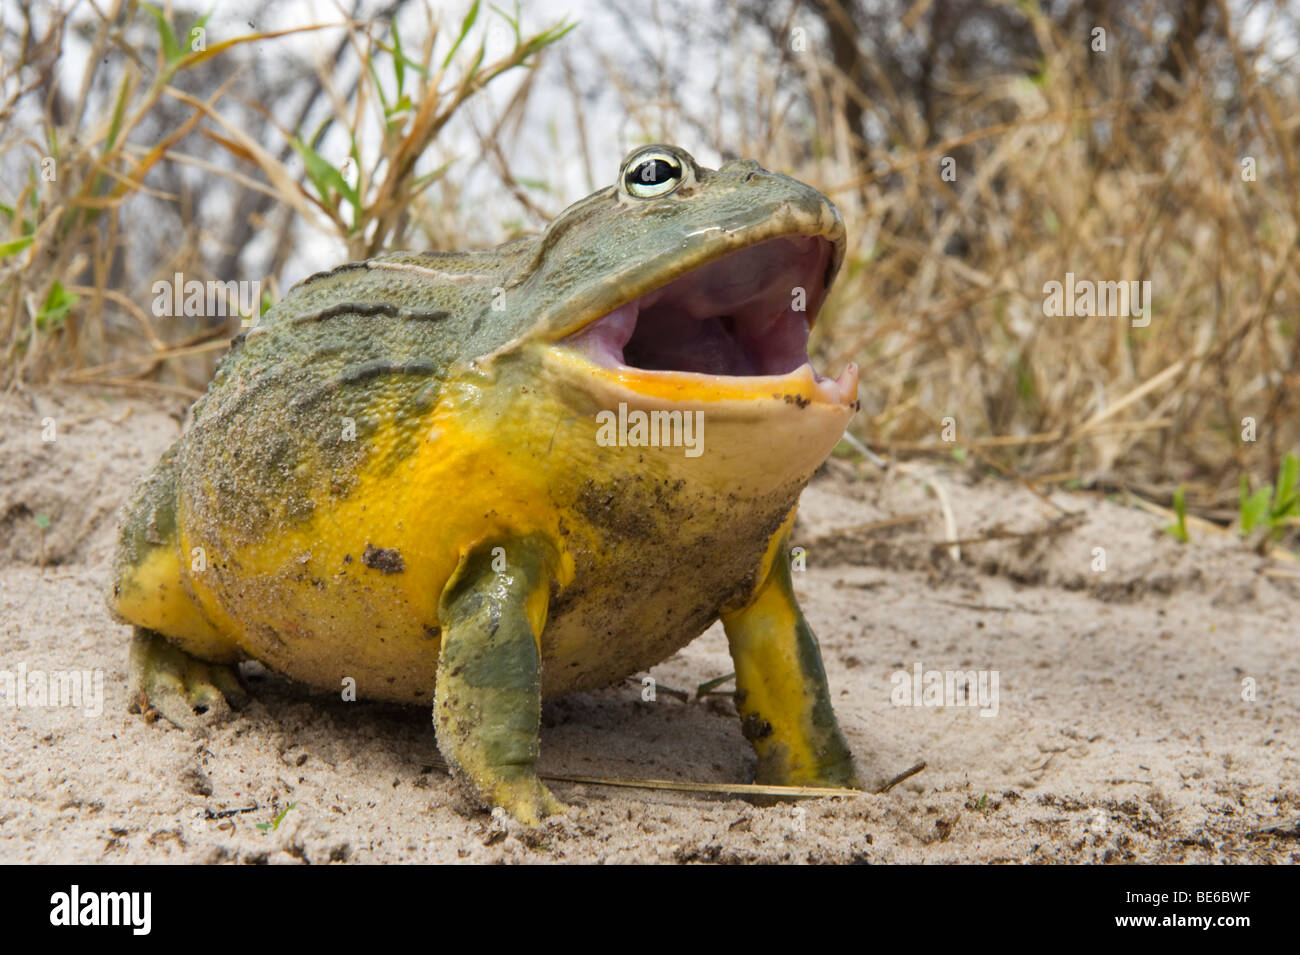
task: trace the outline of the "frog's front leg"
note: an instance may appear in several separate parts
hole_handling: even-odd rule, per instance
[[[502,807],[525,825],[536,825],[541,818],[568,808],[553,797],[537,776],[541,703],[539,638],[547,615],[550,585],[546,545],[534,537],[520,540],[498,540],[478,546],[464,557],[440,598],[439,612],[441,640],[433,714],[438,747],[453,769],[489,805]]]
[[[834,717],[818,643],[802,614],[794,596],[788,557],[788,532],[782,532],[770,562],[771,567],[750,604],[722,616],[736,672],[736,703],[745,737],[750,740],[758,756],[757,782],[772,785],[846,786],[859,788],[850,751]]]

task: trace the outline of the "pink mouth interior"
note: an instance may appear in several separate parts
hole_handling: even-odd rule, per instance
[[[785,375],[808,363],[807,344],[811,325],[825,295],[825,276],[833,250],[829,241],[816,237],[784,237],[743,248],[621,306],[567,338],[564,343],[604,366],[728,376]]]

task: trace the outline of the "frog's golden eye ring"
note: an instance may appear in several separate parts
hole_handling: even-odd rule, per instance
[[[672,153],[661,149],[649,149],[634,156],[627,162],[623,179],[625,191],[633,197],[646,199],[662,197],[672,192],[680,186],[686,177],[682,161]]]

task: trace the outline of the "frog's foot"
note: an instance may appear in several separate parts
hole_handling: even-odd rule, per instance
[[[247,696],[233,667],[201,660],[176,647],[155,631],[137,626],[134,633],[130,653],[130,710],[155,718],[160,715],[179,728],[199,732],[208,724],[229,718],[232,706],[243,705]]]
[[[512,817],[525,826],[531,827],[539,825],[546,816],[565,814],[569,806],[555,797],[530,768],[528,772],[515,779],[500,779],[485,792],[492,805],[504,808]]]
[[[791,761],[785,753],[780,753],[774,758],[770,755],[760,755],[758,768],[755,777],[755,782],[761,785],[782,786],[796,786],[862,790],[866,788],[859,779],[852,759],[829,763],[816,763],[811,772],[792,765]]]
[[[782,535],[769,574],[749,606],[722,615],[736,672],[736,703],[745,737],[751,742],[759,759],[756,780],[759,784],[862,789],[851,754],[834,715],[819,647],[795,600],[786,554],[786,539]]]
[[[544,622],[549,589],[544,548],[532,539],[520,541],[497,541],[467,553],[441,596],[439,614],[442,631],[433,714],[438,747],[456,774],[485,804],[503,808],[523,825],[536,826],[546,816],[563,812],[568,808],[551,794],[537,776],[541,704],[538,635]]]

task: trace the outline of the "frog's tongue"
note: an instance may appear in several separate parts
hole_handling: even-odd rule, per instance
[[[693,271],[618,308],[569,337],[564,342],[603,366],[721,376],[784,376],[809,363],[807,345],[811,323],[825,296],[824,279],[832,252],[830,243],[817,237],[787,237],[766,241],[740,250]]]

